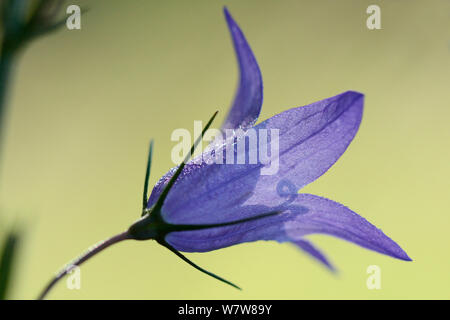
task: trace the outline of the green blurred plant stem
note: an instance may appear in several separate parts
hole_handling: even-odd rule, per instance
[[[19,246],[20,240],[19,232],[16,230],[12,230],[7,236],[0,251],[0,300],[5,300],[8,296],[9,285],[11,281],[11,277],[13,269],[13,265],[17,254],[17,247]]]
[[[3,146],[3,142],[5,130],[5,119],[7,110],[6,105],[7,105],[8,93],[10,82],[14,61],[14,54],[8,50],[2,48],[1,52],[0,63],[0,146]],[[0,147],[0,162],[2,155],[2,151]]]

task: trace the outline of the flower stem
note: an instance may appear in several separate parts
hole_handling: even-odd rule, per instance
[[[3,145],[3,136],[5,133],[5,120],[7,99],[10,81],[11,72],[13,65],[13,59],[14,61],[13,53],[8,51],[2,48],[0,58],[0,145]],[[2,154],[0,148],[0,159]]]
[[[57,282],[64,277],[67,273],[71,271],[74,266],[79,266],[86,261],[100,252],[112,245],[127,239],[132,239],[131,235],[126,231],[119,234],[97,244],[90,248],[83,254],[67,265],[52,279],[38,297],[38,301],[44,299],[45,297]]]

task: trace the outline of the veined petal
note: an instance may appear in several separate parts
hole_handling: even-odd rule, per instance
[[[263,88],[261,72],[253,53],[243,33],[226,8],[224,8],[224,13],[233,42],[239,67],[240,78],[238,88],[231,108],[222,126],[222,129],[235,129],[240,128],[245,130],[253,126],[257,119],[260,113],[263,97]]]
[[[354,243],[371,250],[403,260],[409,261],[411,260],[401,247],[387,236],[379,229],[362,217],[343,205],[328,199],[314,195],[308,194],[299,194],[298,201],[304,206],[308,208],[308,213],[293,220],[286,223],[284,228],[289,238],[296,238],[299,232],[305,235],[315,233],[332,235]]]
[[[346,149],[356,133],[361,120],[363,105],[363,95],[350,91],[303,107],[291,109],[275,116],[254,127],[256,131],[250,130],[240,139],[246,139],[249,134],[265,129],[269,130],[276,129],[279,133],[279,153],[271,155],[271,162],[278,161],[278,171],[271,175],[261,175],[261,169],[272,164],[225,164],[228,152],[235,156],[243,152],[250,153],[255,152],[259,154],[260,144],[252,145],[246,144],[244,152],[237,147],[237,143],[225,145],[214,151],[221,156],[223,164],[211,163],[212,155],[205,152],[201,163],[189,162],[170,192],[162,209],[163,216],[169,223],[192,224],[217,223],[244,218],[239,207],[243,205],[264,205],[270,208],[284,203],[286,199],[279,193],[280,183],[289,181],[290,193],[297,193],[298,189],[318,178],[337,160]],[[164,176],[155,187],[149,201],[149,207],[155,202],[163,185],[167,183],[168,177]],[[272,140],[265,142],[270,151]]]
[[[257,120],[260,113],[263,99],[263,91],[262,76],[257,61],[242,31],[229,12],[225,7],[224,13],[233,43],[238,63],[240,76],[239,85],[233,102],[225,120],[222,126],[222,130],[227,129],[238,129],[246,130],[252,127]],[[172,176],[177,167],[174,167],[159,180],[152,191],[148,203],[150,207],[156,200],[165,185]],[[189,170],[188,165],[185,170]]]
[[[218,249],[245,242],[250,242],[260,240],[275,240],[279,242],[296,242],[311,234],[324,234],[334,236],[354,243],[371,250],[403,260],[411,260],[405,252],[392,240],[368,221],[341,204],[318,196],[307,194],[298,194],[295,199],[285,205],[277,207],[277,210],[284,209],[281,214],[247,222],[238,225],[193,231],[186,231],[169,233],[166,237],[166,241],[179,250],[189,252],[204,252]],[[255,207],[256,214],[260,214],[262,207]]]
[[[358,130],[362,118],[364,97],[361,93],[349,91],[336,96],[314,103],[307,106],[288,110],[277,115],[263,122],[255,127],[256,130],[266,129],[268,130],[279,129],[279,153],[272,156],[272,162],[278,160],[278,171],[271,175],[261,175],[253,192],[254,196],[245,204],[252,204],[256,203],[272,206],[278,204],[265,202],[265,195],[275,193],[278,183],[288,180],[291,184],[290,189],[300,189],[320,177],[333,165],[346,150]],[[267,149],[271,147],[270,141]]]

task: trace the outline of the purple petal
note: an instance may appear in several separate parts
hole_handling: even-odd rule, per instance
[[[275,116],[254,127],[258,129],[279,129],[279,171],[275,174],[261,176],[254,190],[254,197],[245,204],[264,204],[272,206],[277,204],[265,201],[265,195],[276,191],[278,183],[288,180],[291,184],[290,189],[300,189],[320,177],[334,164],[345,151],[354,137],[360,125],[363,109],[364,96],[358,92],[348,91],[337,96],[313,103],[304,107],[291,109]]]
[[[334,272],[335,268],[331,264],[325,255],[318,249],[309,241],[305,240],[295,240],[297,241],[292,242],[302,250],[318,261],[324,265],[330,270]]]
[[[341,204],[318,196],[307,194],[298,194],[295,199],[277,209],[284,209],[282,214],[231,226],[192,231],[174,232],[166,235],[166,241],[179,250],[189,252],[202,252],[214,250],[245,242],[250,242],[260,240],[275,240],[279,242],[292,242],[296,243],[307,235],[314,234],[326,234],[349,241],[371,250],[403,260],[411,260],[405,252],[379,229],[360,216]],[[262,206],[256,206],[249,209],[244,206],[242,210],[253,210],[255,215],[261,214],[266,209]]]
[[[244,218],[239,210],[231,210],[242,205],[265,205],[269,207],[277,206],[286,200],[282,195],[275,198],[271,195],[279,195],[280,184],[289,181],[291,193],[296,193],[299,188],[313,181],[327,170],[340,156],[346,149],[356,133],[362,116],[363,95],[355,92],[348,92],[302,107],[291,109],[275,116],[254,127],[256,129],[279,129],[279,171],[273,175],[261,175],[262,163],[241,165],[207,164],[212,156],[205,153],[202,163],[197,164],[192,161],[188,163],[170,192],[163,207],[163,217],[171,223],[199,224],[204,223],[217,223]],[[149,207],[155,202],[162,188],[167,182],[169,176],[165,175],[156,185],[149,200]],[[258,148],[258,144],[249,148],[247,143],[246,153],[252,148]],[[231,150],[238,153],[236,145]],[[223,154],[223,164],[227,154]],[[227,144],[221,148],[228,148]]]
[[[261,73],[254,55],[241,30],[230,14],[228,10],[224,7],[224,13],[233,42],[238,62],[240,74],[240,79],[238,88],[232,105],[226,119],[223,124],[222,129],[233,129],[240,128],[244,130],[253,126],[259,115],[261,108],[263,97],[263,89]]]
[[[223,124],[221,129],[235,129],[239,128],[243,130],[249,129],[256,121],[260,113],[263,99],[263,89],[262,78],[260,70],[254,55],[241,30],[228,11],[225,7],[224,12],[234,46],[239,67],[240,78],[239,85],[233,103]],[[165,185],[171,177],[177,167],[175,167],[162,177],[155,186],[149,200],[149,206],[154,203]]]
[[[341,204],[325,198],[309,194],[299,194],[298,201],[303,206],[308,207],[308,213],[297,217],[284,225],[285,231],[290,238],[296,237],[300,233],[304,235],[318,233],[331,235],[352,242],[368,249],[400,259],[409,261],[411,260],[401,247],[388,237],[379,229],[365,219]]]
[[[248,165],[230,165],[212,164],[208,165],[204,162],[198,165],[188,162],[179,177],[170,191],[162,208],[162,216],[168,222],[178,224],[217,223],[239,219],[243,216],[241,205],[250,197],[259,177],[259,170],[249,171]],[[161,179],[154,188],[149,200],[148,207],[151,207],[156,201],[163,188],[171,177],[174,169],[173,169]],[[231,184],[228,179],[234,176],[238,177],[245,176],[241,181],[235,181]]]

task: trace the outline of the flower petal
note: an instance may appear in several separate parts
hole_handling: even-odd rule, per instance
[[[245,204],[264,204],[272,206],[277,204],[265,202],[265,195],[276,191],[278,183],[287,180],[291,184],[289,188],[298,190],[315,180],[326,172],[339,158],[345,151],[354,137],[360,125],[363,110],[364,96],[358,92],[348,91],[337,96],[313,103],[304,107],[291,109],[275,116],[254,127],[258,130],[263,129],[279,129],[279,147],[278,164],[279,170],[273,175],[262,175],[259,179],[253,192],[255,196]],[[277,159],[277,154],[274,154],[272,162]],[[270,149],[270,142],[267,148]]]
[[[329,269],[329,270],[334,272],[335,270],[334,266],[330,263],[326,256],[309,241],[305,240],[301,239],[303,240],[297,240],[293,242],[295,245],[312,257],[321,263]]]
[[[223,124],[222,129],[235,129],[240,128],[244,130],[253,126],[257,119],[260,113],[263,97],[263,88],[261,72],[253,53],[241,30],[230,14],[228,10],[224,7],[224,13],[233,42],[238,62],[240,74],[239,86],[236,93],[232,106]]]
[[[222,126],[222,129],[237,129],[248,130],[256,121],[260,113],[263,99],[263,86],[261,73],[258,64],[250,47],[243,33],[226,8],[224,8],[224,12],[235,50],[238,63],[240,76],[239,85],[232,105]],[[148,202],[149,206],[154,203],[165,185],[172,176],[177,167],[174,167],[160,179],[154,188]]]
[[[284,210],[281,214],[247,222],[237,225],[202,230],[177,232],[169,233],[166,237],[166,241],[180,251],[193,252],[201,252],[214,250],[245,242],[250,242],[260,240],[275,240],[279,242],[296,242],[303,239],[308,234],[324,234],[334,236],[354,243],[371,250],[403,260],[411,260],[405,252],[379,229],[360,216],[341,204],[318,196],[307,194],[298,194],[294,200],[277,208]],[[261,206],[251,207],[256,215],[267,209]]]
[[[279,129],[279,171],[272,175],[261,175],[261,169],[265,166],[260,162],[256,164],[218,164],[209,162],[214,156],[205,152],[201,163],[194,161],[189,162],[169,193],[163,208],[163,217],[170,223],[196,224],[217,223],[244,218],[239,210],[231,210],[242,205],[264,205],[270,208],[285,202],[285,198],[279,190],[284,182],[289,182],[288,188],[291,193],[297,193],[299,188],[313,181],[327,170],[340,156],[346,149],[356,133],[362,116],[363,95],[355,92],[348,92],[302,107],[291,109],[275,116],[254,127],[258,133],[260,129]],[[217,155],[226,150],[221,156],[222,162],[226,163],[227,152],[237,155],[243,152],[235,145],[227,144],[216,150]],[[157,182],[149,201],[149,207],[155,202],[162,188],[167,182],[170,173]],[[260,144],[250,146],[247,142],[245,152],[250,153],[256,150],[259,155]],[[243,139],[254,130],[247,132]],[[271,148],[270,142],[266,142]]]
[[[409,256],[402,250],[400,246],[383,233],[382,230],[377,228],[365,219],[341,204],[325,198],[309,194],[299,194],[297,201],[303,206],[308,208],[308,213],[297,217],[291,221],[287,222],[284,226],[285,231],[289,238],[293,239],[297,238],[299,233],[304,235],[317,233],[331,235],[352,242],[368,249],[400,259],[410,261]]]

